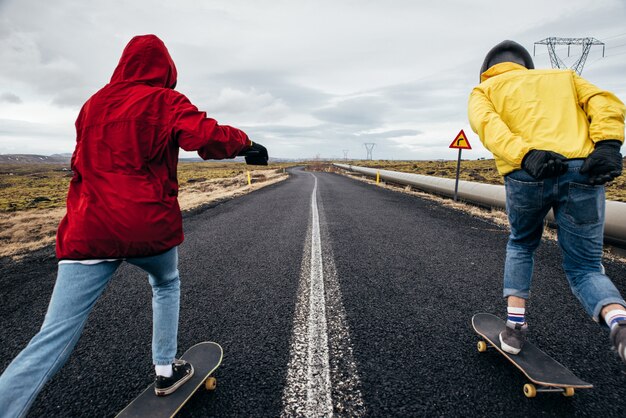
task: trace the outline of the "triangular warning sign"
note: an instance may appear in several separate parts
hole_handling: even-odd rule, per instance
[[[463,130],[461,130],[454,140],[450,145],[449,148],[466,149],[472,149],[470,144]]]

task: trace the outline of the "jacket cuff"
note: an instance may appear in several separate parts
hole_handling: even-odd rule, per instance
[[[595,142],[595,146],[597,149],[598,145],[602,144],[602,146],[615,146],[619,148],[622,146],[623,142],[622,140],[614,139],[606,139],[602,140],[599,140]]]
[[[511,165],[515,167],[516,169],[520,169],[523,168],[523,162],[525,158],[534,148],[528,146],[523,148],[522,148],[519,153],[517,158],[513,161],[511,161]]]

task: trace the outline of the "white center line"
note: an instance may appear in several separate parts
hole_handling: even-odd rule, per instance
[[[319,221],[319,215],[317,203],[317,177],[313,176],[315,180],[311,201],[312,224],[311,241],[310,293],[309,302],[308,334],[309,338],[308,353],[307,392],[307,411],[314,412],[318,416],[332,416],[331,382],[330,382],[327,327],[326,317],[323,267]]]
[[[304,248],[294,319],[286,384],[283,395],[283,410],[280,416],[331,417],[334,410],[339,414],[357,417],[365,415],[365,409],[361,393],[357,367],[354,361],[346,316],[341,299],[341,294],[332,250],[327,231],[320,228],[320,208],[317,201],[318,179],[311,173],[315,180],[311,200],[310,211],[311,215]],[[334,387],[332,381],[338,385]]]

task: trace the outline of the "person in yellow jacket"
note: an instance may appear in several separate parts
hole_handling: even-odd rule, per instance
[[[570,70],[535,70],[529,51],[514,41],[504,41],[494,47],[487,55],[480,71],[480,84],[474,88],[469,98],[468,113],[471,126],[487,149],[494,154],[498,171],[505,179],[507,213],[510,226],[510,234],[507,246],[504,276],[504,296],[507,300],[507,325],[500,335],[501,348],[512,354],[519,353],[527,337],[528,327],[525,318],[525,305],[529,296],[534,263],[534,253],[541,240],[545,217],[552,208],[558,227],[558,239],[563,255],[563,267],[572,290],[591,317],[598,322],[604,322],[610,329],[610,341],[622,359],[626,363],[626,303],[613,283],[605,274],[602,264],[605,197],[604,184],[621,175],[623,162],[620,149],[624,141],[625,106],[616,96],[595,86]]]

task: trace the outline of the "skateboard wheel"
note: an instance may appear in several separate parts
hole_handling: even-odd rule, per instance
[[[523,389],[525,397],[531,398],[535,397],[537,393],[535,386],[532,384],[525,384]]]
[[[485,341],[478,341],[477,346],[478,351],[482,353],[487,351],[487,345]]]
[[[215,390],[217,385],[217,381],[216,378],[212,377],[210,377],[206,379],[205,384],[205,389],[209,391],[211,391]]]
[[[575,392],[575,389],[571,387],[568,387],[564,389],[563,396],[567,397],[571,397],[574,396]]]

